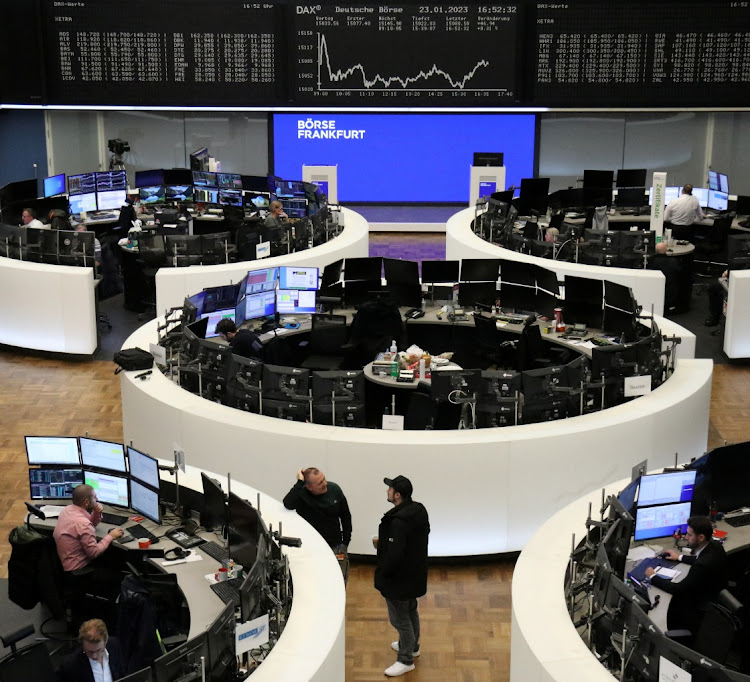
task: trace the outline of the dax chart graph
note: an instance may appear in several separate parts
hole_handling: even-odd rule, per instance
[[[510,104],[517,99],[518,67],[517,47],[520,19],[518,6],[510,4],[457,6],[441,5],[378,5],[360,4],[356,6],[330,5],[295,5],[293,65],[295,101],[308,104],[347,103],[359,106],[397,104],[444,106]]]

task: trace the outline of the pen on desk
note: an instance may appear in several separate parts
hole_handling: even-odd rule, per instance
[[[148,370],[138,375],[137,374],[135,378],[141,379],[145,379],[148,375],[152,374],[152,370]]]

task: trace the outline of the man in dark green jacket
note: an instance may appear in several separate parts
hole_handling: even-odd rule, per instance
[[[384,483],[388,486],[387,499],[395,506],[383,516],[379,528],[377,543],[377,563],[375,573],[375,588],[379,590],[386,600],[390,621],[398,633],[399,639],[390,645],[398,654],[397,662],[385,670],[385,675],[391,677],[400,676],[415,668],[413,660],[420,652],[420,624],[416,599],[426,594],[427,580],[428,537],[430,530],[429,519],[425,506],[412,500],[413,486],[408,478],[400,475],[392,479],[385,478]]]

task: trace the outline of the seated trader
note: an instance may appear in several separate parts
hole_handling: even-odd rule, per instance
[[[682,227],[689,226],[696,222],[706,218],[700,206],[698,199],[692,195],[693,186],[687,183],[683,188],[681,196],[671,201],[667,206],[664,215],[664,221],[670,223],[675,227]],[[675,234],[675,238],[684,238],[685,235]]]
[[[102,517],[102,507],[98,502],[96,493],[90,485],[82,484],[73,489],[72,504],[65,507],[60,514],[53,534],[64,571],[70,573],[83,569],[108,549],[112,541],[123,536],[123,529],[113,528],[101,541],[97,540],[95,529]]]
[[[351,539],[352,529],[351,515],[346,497],[341,489],[336,483],[327,481],[323,472],[314,467],[298,471],[296,483],[282,500],[286,509],[296,509],[297,513],[314,527],[337,554],[344,553]]]
[[[93,619],[84,622],[81,626],[79,631],[78,640],[81,645],[81,649],[72,653],[64,659],[57,673],[58,682],[93,682],[103,680],[113,682],[125,676],[126,666],[117,638],[109,638],[106,625],[101,619]]]
[[[712,327],[716,326],[720,323],[726,291],[720,282],[715,281],[707,287],[708,305],[708,315],[703,324],[708,327]],[[729,275],[729,270],[725,270],[722,275],[722,279],[727,279]]]
[[[660,270],[664,275],[666,280],[665,285],[665,304],[664,306],[665,314],[672,312],[677,312],[678,305],[680,300],[680,290],[683,278],[683,268],[679,259],[668,255],[668,247],[665,241],[661,241],[655,245],[655,254],[652,259],[651,264],[651,268]],[[692,285],[689,278],[683,282],[688,288]]]
[[[43,229],[46,227],[41,221],[37,219],[35,210],[32,208],[24,208],[22,212],[22,220],[25,226],[33,228],[39,228]]]
[[[687,555],[671,550],[664,552],[665,558],[690,565],[689,573],[681,581],[676,583],[655,574],[652,568],[646,569],[646,574],[651,580],[652,585],[672,595],[667,614],[667,629],[688,629],[695,633],[709,602],[713,600],[721,590],[727,587],[728,579],[728,562],[723,546],[712,539],[713,530],[710,520],[704,516],[689,517],[687,524],[687,543],[693,554]]]
[[[235,322],[228,318],[223,318],[217,324],[215,328],[215,333],[228,342],[232,350],[233,354],[248,358],[263,360],[263,345],[256,333],[248,329],[243,329],[237,330]]]
[[[279,228],[286,222],[288,217],[283,208],[283,204],[277,200],[273,200],[269,206],[269,213],[264,221],[264,227]]]

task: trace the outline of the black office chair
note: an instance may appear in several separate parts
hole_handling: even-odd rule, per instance
[[[729,214],[715,219],[712,226],[696,226],[691,239],[695,245],[695,255],[693,261],[695,275],[706,280],[713,280],[720,276],[727,267],[727,245],[734,214]]]
[[[313,314],[311,319],[312,325],[309,341],[306,348],[310,352],[301,365],[303,368],[315,370],[331,370],[340,369],[344,360],[345,346],[348,340],[347,317],[342,315]]]
[[[232,242],[229,230],[224,232],[201,235],[202,264],[207,265],[224,264],[228,263],[233,259],[236,252],[236,245]]]
[[[561,347],[557,348],[544,342],[541,336],[540,326],[533,324],[527,324],[521,332],[521,336],[516,347],[516,369],[521,372],[530,369],[547,367],[553,364],[565,364],[569,359],[570,351]]]
[[[491,366],[504,367],[511,363],[516,342],[504,340],[502,332],[497,327],[495,319],[475,313],[473,317],[476,331],[476,353],[485,365],[480,369],[486,369]]]
[[[46,642],[38,642],[18,650],[15,649],[15,642],[12,646],[12,652],[0,661],[0,682],[55,682],[56,677]],[[6,638],[2,637],[2,641],[6,646]],[[33,632],[33,625],[30,630]]]
[[[260,230],[262,226],[262,221],[250,219],[244,222],[238,227],[236,235],[236,243],[237,259],[241,261],[256,260],[256,248],[261,240]]]
[[[198,235],[165,235],[165,247],[167,259],[167,264],[177,267],[181,267],[193,265],[197,265],[201,263],[201,237]]]

